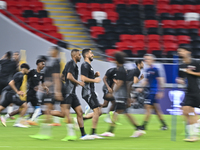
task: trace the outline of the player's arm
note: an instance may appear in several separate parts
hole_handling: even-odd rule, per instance
[[[106,74],[103,78],[103,81],[107,88],[110,94],[111,92],[112,94],[112,88],[108,85],[107,81],[107,77]]]
[[[23,97],[24,93],[23,91],[18,91],[18,90],[15,85],[15,81],[13,80],[12,79],[9,83],[9,85],[18,95],[22,95]]]
[[[70,80],[70,81],[75,83],[81,86],[84,86],[84,82],[77,81],[72,74],[73,73],[68,72],[67,75],[67,79]]]
[[[177,77],[176,80],[177,83],[180,84],[185,85],[185,82],[183,78],[179,77]]]
[[[189,69],[186,69],[185,72],[192,75],[200,77],[200,72],[195,72]]]
[[[122,80],[116,80],[115,85],[116,85],[114,89],[114,92],[117,92],[124,83],[124,81]]]
[[[126,73],[125,73],[118,71],[117,74],[115,82],[114,91],[115,92],[119,90],[120,88],[124,83],[125,80],[126,82],[126,75],[127,77]]]

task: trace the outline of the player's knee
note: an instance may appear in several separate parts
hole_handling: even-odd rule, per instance
[[[24,108],[26,108],[27,110],[28,106],[26,102],[24,103],[23,103],[21,107]]]

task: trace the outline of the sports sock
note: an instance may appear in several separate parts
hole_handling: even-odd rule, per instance
[[[92,136],[94,134],[96,134],[96,129],[94,128],[92,128],[91,132]]]
[[[199,127],[198,123],[194,123],[196,124],[193,124],[193,134],[194,136],[198,136],[199,134]]]
[[[10,118],[10,115],[8,114],[7,113],[4,117],[6,121],[8,118]]]
[[[23,118],[22,117],[18,117],[15,123],[18,124],[16,123],[20,123],[20,122]]]
[[[49,124],[45,123],[44,122],[41,126],[40,130],[40,134],[44,135],[51,136],[51,126]]]
[[[35,109],[34,113],[31,118],[31,121],[35,121],[36,118],[40,115],[41,111],[41,110],[42,109],[38,108],[36,109]]]
[[[188,135],[188,137],[192,136],[193,132],[193,125],[187,125],[186,127]]]
[[[85,127],[80,127],[81,134],[82,136],[86,135],[84,128]]]
[[[8,106],[7,108],[7,112],[8,114],[12,112],[13,112],[13,106]]]
[[[60,117],[54,116],[54,123],[60,123]]]
[[[114,126],[110,126],[110,129],[107,131],[113,133],[115,128]]]
[[[166,124],[164,120],[162,119],[160,119],[160,123],[161,122],[163,126],[166,126]]]
[[[73,124],[68,124],[66,125],[67,127],[68,136],[74,136],[75,134]]]

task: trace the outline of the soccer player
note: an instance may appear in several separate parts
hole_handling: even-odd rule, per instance
[[[73,125],[73,123],[70,116],[70,107],[72,107],[75,111],[77,115],[77,119],[80,129],[81,133],[81,137],[80,139],[84,140],[93,139],[88,135],[86,135],[84,128],[83,118],[83,114],[82,109],[80,103],[76,94],[76,86],[79,85],[83,87],[85,85],[84,82],[80,81],[78,81],[78,76],[79,72],[77,64],[81,59],[81,55],[79,51],[80,50],[74,49],[71,52],[71,54],[72,60],[71,60],[66,64],[64,69],[62,73],[64,77],[65,83],[64,94],[64,99],[61,103],[61,112],[59,111],[51,111],[51,114],[55,116],[64,117],[62,118],[66,117],[67,126],[68,136],[67,136],[62,140],[65,141],[72,140],[76,140],[77,137],[76,137]]]
[[[93,56],[94,56],[91,50],[89,49],[83,49],[82,54],[83,57],[85,62],[81,64],[81,79],[85,84],[85,85],[82,89],[82,97],[88,104],[93,111],[94,113],[92,120],[92,126],[91,137],[95,139],[98,138],[96,139],[103,138],[97,135],[96,134],[96,130],[98,122],[99,117],[101,113],[99,102],[97,98],[97,96],[95,92],[95,88],[94,83],[98,83],[102,80],[99,78],[100,74],[99,72],[94,73],[94,71],[91,65],[91,63],[93,60]]]
[[[115,99],[115,111],[113,115],[112,123],[110,125],[109,131],[104,133],[100,135],[102,136],[113,137],[115,136],[114,132],[115,126],[115,122],[116,122],[118,118],[118,114],[124,113],[134,127],[136,127],[137,131],[130,137],[138,137],[144,134],[144,131],[141,131],[139,126],[135,120],[127,111],[127,107],[131,106],[130,105],[129,101],[126,100],[128,100],[127,81],[127,73],[123,65],[125,63],[124,54],[125,53],[118,52],[114,54],[116,55],[115,56],[117,67],[117,74],[116,78],[113,92]]]
[[[142,127],[143,130],[146,130],[146,127],[150,118],[152,109],[155,110],[156,113],[162,125],[161,128],[161,130],[167,130],[167,125],[164,120],[162,114],[158,100],[162,98],[163,96],[164,85],[162,77],[160,77],[158,69],[154,66],[154,62],[155,56],[151,54],[145,54],[144,59],[146,63],[149,67],[146,71],[146,77],[144,80],[144,81],[141,86],[143,87],[147,87],[148,85],[149,94],[146,99],[145,102],[145,106],[146,112],[144,120]],[[138,91],[142,92],[143,88],[139,88]]]
[[[26,128],[28,127],[26,123],[23,118],[28,108],[27,103],[25,101],[21,101],[21,99],[19,97],[20,95],[23,96],[25,92],[19,91],[22,84],[23,78],[23,76],[29,72],[29,65],[25,63],[24,63],[20,66],[21,70],[21,71],[16,73],[13,77],[13,78],[9,83],[3,90],[1,100],[0,108],[0,112],[6,108],[9,104],[13,103],[21,107],[22,109],[20,113],[20,117],[16,120],[18,121],[13,125],[16,127],[22,127]],[[6,122],[4,118],[1,115],[1,121],[4,126],[6,126]]]
[[[55,101],[62,101],[63,99],[63,97],[61,91],[62,86],[61,82],[60,73],[60,67],[59,54],[60,50],[58,47],[54,46],[50,48],[50,56],[47,61],[46,64],[45,68],[44,83],[49,89],[49,91],[47,95],[46,93],[43,99],[43,103],[45,106],[45,120],[43,124],[41,126],[40,133],[35,135],[31,135],[30,137],[38,139],[51,139],[51,126],[48,124],[52,122],[51,111],[53,108]]]
[[[199,108],[200,106],[200,89],[198,83],[198,79],[200,76],[200,65],[198,61],[192,59],[191,56],[191,52],[189,48],[185,47],[179,47],[178,50],[178,54],[182,59],[183,63],[179,66],[179,77],[177,78],[177,82],[181,84],[186,84],[187,86],[187,88],[185,98],[183,102],[183,108],[182,106],[183,114],[184,116],[187,124],[186,129],[189,135],[188,136],[186,139],[183,140],[187,141],[191,141],[189,142],[197,141],[198,139],[199,132],[198,125],[198,117],[196,113],[195,112],[195,107]]]

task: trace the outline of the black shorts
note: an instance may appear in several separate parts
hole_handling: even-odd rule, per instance
[[[42,100],[42,104],[46,104],[49,103],[54,104],[55,102],[54,95],[50,93],[48,94],[43,94]]]
[[[127,107],[127,99],[123,98],[121,99],[117,99],[115,102],[115,111],[118,110],[122,110],[126,111]]]
[[[61,101],[61,104],[70,104],[73,109],[74,109],[79,106],[80,106],[80,103],[78,98],[76,94],[71,94],[67,96],[64,100],[65,101]]]
[[[90,94],[85,97],[82,98],[87,102],[91,109],[94,109],[100,107],[99,100],[98,102],[97,96],[95,92],[91,92],[91,94]]]
[[[20,106],[24,104],[25,102],[26,101],[22,101],[17,94],[16,94],[12,92],[7,91],[3,91],[2,93],[1,100],[1,106],[3,106],[5,108],[11,104],[12,103],[17,104],[15,105]]]
[[[188,106],[200,108],[200,93],[192,93],[194,94],[190,93],[187,93],[184,100],[181,105],[184,106]]]
[[[40,104],[36,94],[38,93],[34,92],[29,92],[28,90],[27,95],[27,103],[30,102],[32,106],[40,106]]]
[[[107,101],[114,101],[115,100],[114,97],[107,97],[108,92],[109,94],[108,90],[103,89],[105,90],[103,90],[104,94],[103,99]]]
[[[0,96],[2,92],[2,91],[8,84],[8,82],[2,81],[0,81]]]

